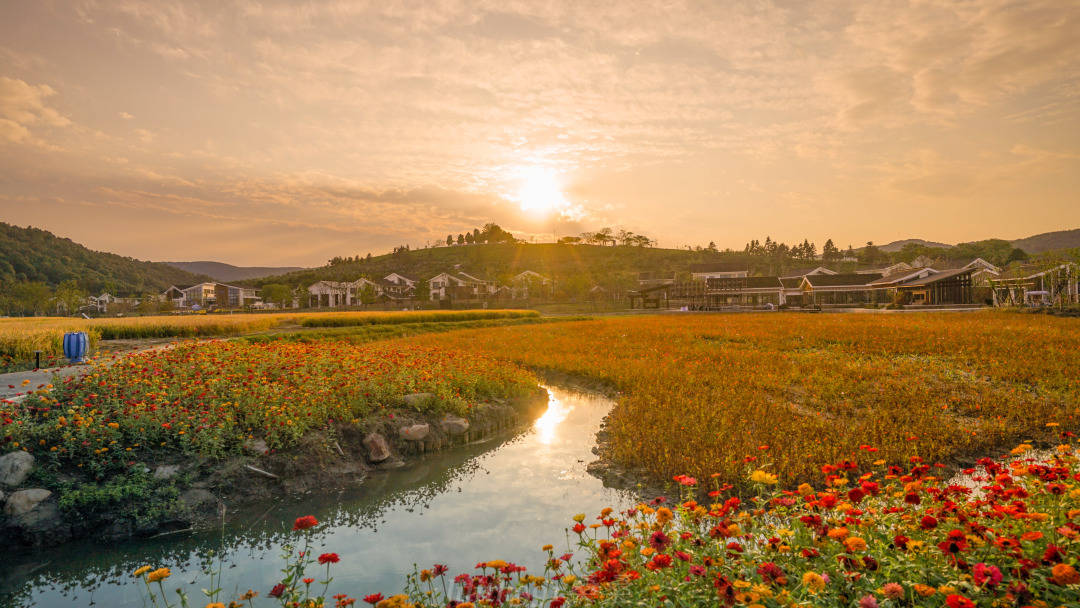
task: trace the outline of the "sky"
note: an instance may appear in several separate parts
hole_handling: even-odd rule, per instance
[[[44,228],[92,247],[150,260],[216,260],[242,265],[320,265],[331,257],[384,252],[399,244],[425,246],[493,220],[522,238],[539,242],[609,226],[646,234],[666,247],[715,244],[740,250],[750,238],[861,245],[914,237],[951,243],[1080,227],[1080,0],[974,1],[743,1],[371,2],[76,0],[0,1],[0,221]]]

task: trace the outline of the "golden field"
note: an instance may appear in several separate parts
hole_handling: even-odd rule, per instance
[[[613,455],[622,464],[643,469],[661,481],[680,473],[738,483],[744,478],[747,457],[758,458],[755,465],[779,474],[784,484],[812,479],[821,464],[848,459],[865,465],[880,459],[899,463],[916,454],[929,461],[955,462],[984,455],[996,447],[1077,430],[1077,412],[1080,401],[1080,325],[1073,319],[981,312],[962,314],[762,314],[625,317],[585,322],[496,328],[409,338],[409,342],[480,351],[542,371],[548,370],[602,383],[620,392],[619,401],[609,418]]]
[[[129,339],[242,335],[287,326],[323,327],[414,322],[441,322],[537,316],[535,311],[509,310],[472,310],[468,311],[413,311],[405,312],[359,311],[316,313],[218,314],[167,315],[118,318],[83,319],[64,317],[44,317],[0,318],[0,359],[29,359],[36,349],[53,355],[62,353],[62,335],[69,331],[87,331],[92,344],[102,339]]]

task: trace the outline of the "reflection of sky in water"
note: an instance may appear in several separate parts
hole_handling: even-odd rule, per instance
[[[452,574],[471,570],[476,562],[499,558],[542,569],[541,544],[553,543],[559,551],[566,545],[564,530],[575,512],[597,513],[603,506],[626,507],[632,498],[605,487],[585,471],[599,426],[611,403],[602,397],[552,389],[548,409],[529,430],[510,438],[461,447],[436,454],[400,470],[373,475],[361,488],[258,506],[234,518],[224,529],[225,563],[223,588],[242,592],[251,587],[264,596],[279,576],[281,543],[293,536],[282,531],[297,515],[314,514],[321,522],[315,552],[336,551],[343,561],[334,566],[331,593],[347,592],[353,595],[398,591],[415,563],[422,567],[437,563],[449,564]],[[19,586],[19,604],[29,601],[45,607],[78,605],[143,606],[144,599],[129,572],[144,563],[173,567],[172,587],[185,586],[195,605],[202,605],[200,589],[208,581],[200,572],[200,557],[223,545],[221,532],[98,545],[81,543],[23,558],[9,571],[7,584]]]

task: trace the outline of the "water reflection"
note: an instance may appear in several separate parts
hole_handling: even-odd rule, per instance
[[[573,513],[629,506],[633,497],[605,487],[585,471],[600,423],[612,403],[603,397],[550,388],[549,408],[527,431],[434,454],[402,469],[375,474],[359,489],[276,501],[237,514],[220,531],[107,544],[82,543],[31,555],[11,556],[0,570],[0,605],[70,606],[75,605],[144,606],[145,602],[129,572],[144,564],[171,567],[173,585],[185,585],[194,599],[206,578],[200,572],[210,564],[212,551],[224,551],[224,589],[241,593],[251,587],[265,595],[278,577],[280,546],[294,536],[287,530],[297,515],[313,514],[320,520],[315,551],[336,551],[342,558],[334,570],[334,589],[355,595],[398,590],[415,563],[425,566],[436,562],[449,564],[452,572],[469,571],[479,561],[502,558],[542,570],[541,544],[565,544],[564,531]]]
[[[560,424],[565,421],[575,407],[566,403],[559,394],[553,393],[549,390],[548,406],[544,414],[539,417],[534,424],[538,440],[545,445],[549,445],[555,440]]]

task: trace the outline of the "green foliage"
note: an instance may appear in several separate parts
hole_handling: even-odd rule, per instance
[[[58,482],[54,488],[59,496],[59,507],[68,519],[94,521],[107,514],[112,521],[118,518],[140,523],[157,521],[163,516],[178,510],[177,500],[179,493],[174,485],[157,482],[145,470],[133,468],[124,473],[118,474],[103,482]]]
[[[0,292],[9,296],[18,293],[20,284],[40,283],[52,288],[68,281],[74,281],[77,288],[92,293],[109,291],[117,295],[161,292],[171,284],[188,285],[210,279],[187,272],[163,263],[146,262],[114,254],[93,251],[68,239],[58,237],[47,231],[30,227],[23,228],[0,222]]]
[[[293,295],[293,290],[289,285],[278,283],[270,283],[262,286],[262,297],[264,302],[273,303],[283,308],[292,303]]]

